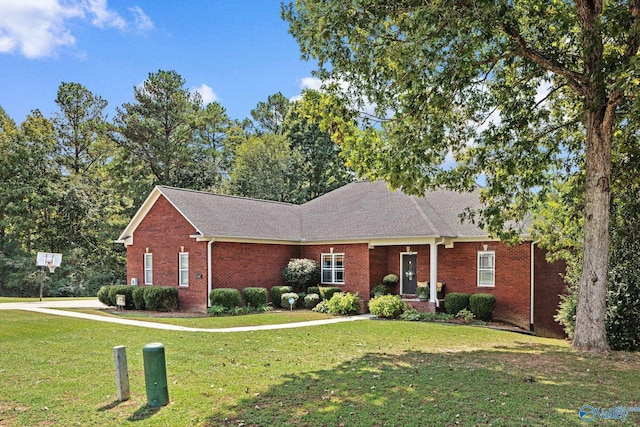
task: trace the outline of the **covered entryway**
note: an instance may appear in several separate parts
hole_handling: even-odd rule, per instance
[[[406,253],[401,253],[401,269],[400,274],[401,288],[401,294],[405,295],[408,294],[415,294],[417,283],[417,253],[404,252]]]

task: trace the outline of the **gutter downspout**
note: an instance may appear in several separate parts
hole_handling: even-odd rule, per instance
[[[534,332],[534,296],[535,274],[535,245],[540,242],[539,241],[531,241],[531,252],[530,256],[531,260],[530,271],[530,332]]]
[[[213,238],[207,242],[207,268],[208,272],[207,293],[207,307],[211,307],[210,295],[212,288],[212,245],[214,242]]]

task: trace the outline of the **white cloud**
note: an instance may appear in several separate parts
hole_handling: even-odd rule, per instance
[[[140,31],[149,31],[153,29],[154,25],[151,19],[144,12],[139,6],[135,6],[128,9],[134,16],[135,27]]]
[[[322,81],[319,79],[315,77],[305,77],[301,79],[301,89],[303,90],[305,89],[320,90],[322,85]]]
[[[75,1],[53,0],[0,0],[0,53],[11,53],[18,52],[28,58],[39,58],[54,55],[59,48],[75,46],[76,40],[69,27],[69,21],[76,19],[89,21],[93,26],[100,28],[115,28],[121,31],[127,30],[129,25],[119,13],[109,8],[106,0],[79,0]],[[129,9],[134,15],[135,27],[140,30],[153,29],[153,24],[146,14],[138,7]]]
[[[200,85],[202,86],[190,89],[192,93],[196,92],[200,94],[204,105],[206,105],[219,99],[211,87],[205,84]]]

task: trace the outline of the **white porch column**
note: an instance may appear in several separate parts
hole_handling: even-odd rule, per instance
[[[437,290],[437,279],[438,275],[437,268],[438,255],[437,251],[438,246],[436,242],[432,242],[430,245],[430,302],[434,302],[438,307]]]

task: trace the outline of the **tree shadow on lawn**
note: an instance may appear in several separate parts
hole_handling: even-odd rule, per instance
[[[581,357],[559,347],[520,343],[518,347],[442,353],[410,351],[401,354],[369,353],[342,363],[335,367],[285,376],[284,381],[253,397],[240,399],[236,405],[223,407],[220,412],[209,417],[206,426],[257,426],[280,425],[309,426],[327,425],[338,426],[475,425],[583,425],[577,412],[581,405],[589,404],[598,407],[631,406],[640,392],[640,385],[627,383],[637,368],[640,357],[632,356],[632,363],[622,368],[609,368],[608,356]]]

